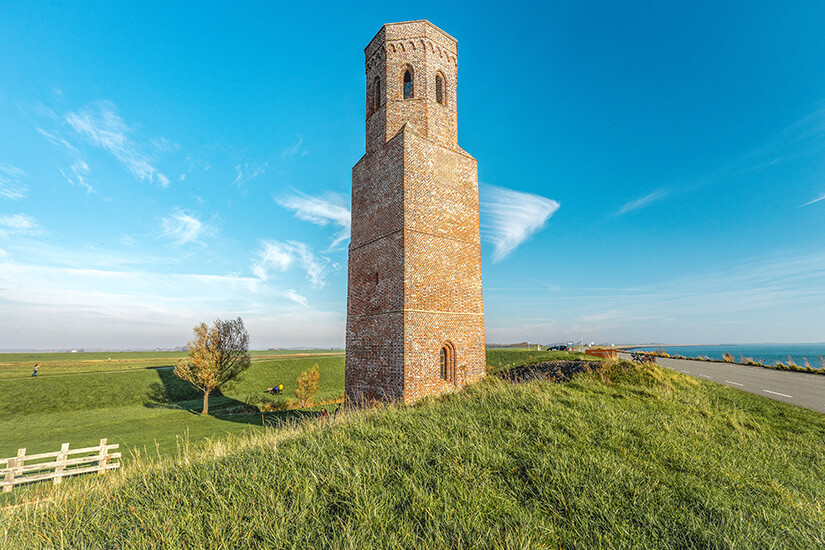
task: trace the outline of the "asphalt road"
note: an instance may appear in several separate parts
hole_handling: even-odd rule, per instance
[[[661,366],[695,377],[725,385],[757,395],[825,413],[825,375],[774,370],[758,367],[735,364],[676,359],[657,357],[656,362]],[[620,353],[621,358],[630,359],[630,354]]]

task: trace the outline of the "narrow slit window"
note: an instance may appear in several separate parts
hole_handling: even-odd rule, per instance
[[[413,78],[411,70],[407,69],[405,72],[403,80],[403,87],[404,99],[412,99],[414,95]]]
[[[372,108],[373,112],[378,110],[380,106],[381,98],[381,88],[380,77],[376,77],[373,85]]]
[[[438,104],[444,105],[445,103],[444,82],[444,78],[439,73],[436,77],[435,82],[436,100]]]
[[[441,348],[440,353],[440,378],[443,380],[449,381],[453,380],[455,371],[455,350],[453,346],[450,342],[446,342]]]

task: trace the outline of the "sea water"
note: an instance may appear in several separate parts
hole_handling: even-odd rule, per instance
[[[712,359],[721,360],[726,353],[730,353],[738,363],[749,358],[770,365],[778,363],[788,364],[789,359],[801,366],[805,366],[805,360],[814,368],[825,368],[825,343],[816,343],[814,344],[731,344],[709,345],[671,346],[641,346],[635,349],[646,351],[662,350],[671,355],[681,355],[688,357],[706,356]]]

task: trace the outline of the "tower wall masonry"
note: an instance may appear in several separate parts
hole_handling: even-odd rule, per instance
[[[377,399],[400,400],[409,403],[462,386],[485,375],[484,321],[482,296],[477,169],[476,160],[457,145],[457,41],[425,20],[385,25],[365,49],[367,93],[366,154],[353,168],[352,225],[349,260],[346,379],[346,395],[349,402]],[[412,97],[404,97],[404,80],[407,70],[411,75]],[[443,80],[441,103],[436,96],[436,75]]]

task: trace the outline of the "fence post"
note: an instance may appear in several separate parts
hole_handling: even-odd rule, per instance
[[[64,463],[67,459],[69,447],[69,443],[63,443],[61,449],[60,453],[57,458],[57,465],[55,471],[56,476],[53,481],[54,486],[62,482],[63,473],[65,469],[65,465]]]
[[[11,492],[14,485],[14,481],[16,464],[16,459],[11,457],[8,461],[7,466],[6,480],[7,484],[3,489],[3,492]]]
[[[99,476],[103,474],[105,470],[103,468],[108,462],[108,453],[106,448],[107,442],[107,438],[100,439],[100,447],[98,465],[99,468],[98,472]]]

